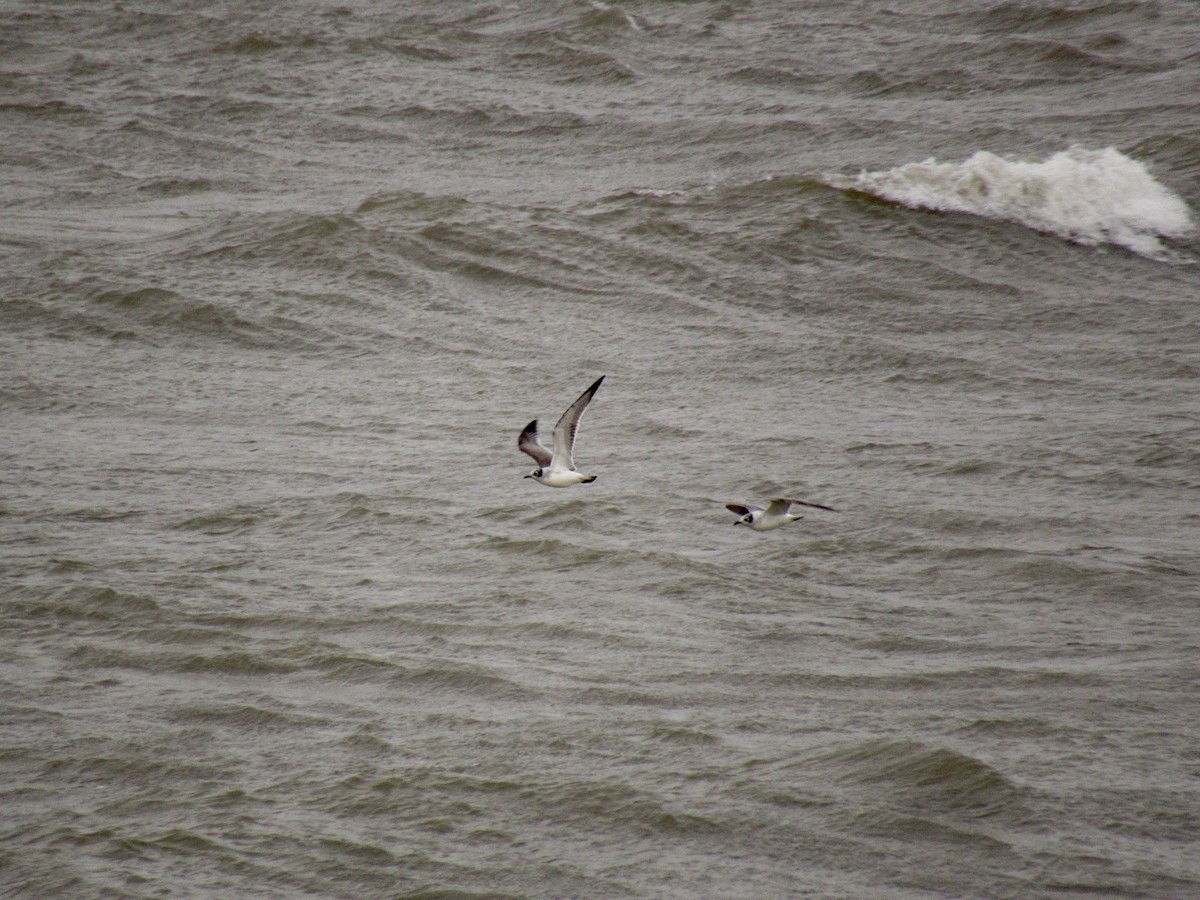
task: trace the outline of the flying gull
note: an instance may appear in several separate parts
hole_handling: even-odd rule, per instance
[[[536,419],[530,422],[520,434],[517,448],[532,457],[539,466],[525,478],[532,478],[545,486],[562,487],[595,481],[596,475],[584,475],[577,471],[573,458],[573,446],[581,417],[606,376],[601,376],[570,405],[558,420],[553,433],[552,451],[543,446],[538,440]]]
[[[831,507],[816,503],[786,498],[775,498],[766,509],[748,505],[726,504],[726,508],[740,516],[732,525],[744,524],[756,531],[766,531],[771,530],[803,517],[790,511],[794,504],[832,511],[838,511]]]

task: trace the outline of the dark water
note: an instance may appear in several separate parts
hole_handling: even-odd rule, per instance
[[[0,610],[0,893],[15,897],[1188,897],[1200,894],[1200,631],[1200,268],[1200,20],[1189,2],[438,3],[64,3],[5,3],[0,18],[0,361]],[[535,415],[546,425],[600,373],[608,375],[582,427],[576,457],[595,484],[557,491],[532,483],[515,437]],[[733,528],[725,506],[787,494],[838,506],[768,534]]]

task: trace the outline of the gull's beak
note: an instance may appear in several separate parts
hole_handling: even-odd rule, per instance
[[[527,475],[522,477],[524,478],[522,479],[529,479],[533,477],[532,475]]]
[[[742,524],[743,524],[741,520],[739,519],[740,520],[736,520],[731,524],[735,526]]]

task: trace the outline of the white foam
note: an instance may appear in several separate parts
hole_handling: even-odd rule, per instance
[[[635,188],[629,192],[636,196],[646,196],[661,199],[683,195],[683,191],[670,189],[663,189]]]
[[[914,208],[961,212],[1010,221],[1084,245],[1115,244],[1150,258],[1164,258],[1167,252],[1159,238],[1184,238],[1196,229],[1189,208],[1182,199],[1154,179],[1143,164],[1111,148],[1092,150],[1075,146],[1042,162],[1013,161],[982,150],[962,163],[945,163],[932,159],[884,171],[863,173],[836,186],[847,186]]]

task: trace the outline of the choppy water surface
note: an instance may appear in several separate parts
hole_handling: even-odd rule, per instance
[[[442,3],[424,11],[382,3],[63,3],[9,3],[0,14],[2,238],[0,505],[3,594],[0,884],[6,896],[1183,897],[1200,893],[1200,718],[1197,699],[1200,311],[1200,105],[1195,8],[1189,3]],[[557,491],[530,482],[515,436],[536,415],[545,428],[600,373],[608,376],[583,422],[576,457],[595,484]],[[769,534],[734,527],[724,506],[786,494],[837,506]]]

